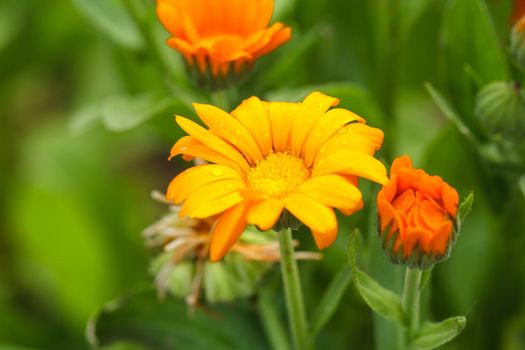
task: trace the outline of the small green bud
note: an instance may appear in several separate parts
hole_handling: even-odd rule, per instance
[[[482,88],[478,94],[476,100],[475,113],[482,125],[493,140],[504,140],[512,142],[520,140],[525,134],[525,91],[518,82],[506,82],[500,81],[491,83]]]

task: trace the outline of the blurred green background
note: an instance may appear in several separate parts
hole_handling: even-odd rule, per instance
[[[152,189],[163,190],[183,165],[181,160],[167,161],[168,150],[181,134],[172,117],[175,113],[193,117],[189,101],[207,102],[206,94],[192,87],[180,57],[161,43],[167,36],[156,20],[153,0],[2,0],[0,8],[0,349],[87,349],[86,323],[105,303],[151,281],[148,271],[149,254],[141,239],[141,230],[160,217],[166,208],[150,198]],[[522,173],[487,161],[435,104],[423,83],[430,82],[437,87],[470,130],[485,141],[473,111],[475,95],[480,86],[494,80],[519,79],[507,56],[512,0],[350,0],[346,1],[276,0],[275,18],[293,27],[294,37],[290,43],[260,60],[249,80],[239,89],[238,100],[254,94],[273,100],[298,100],[315,88],[341,98],[343,106],[362,114],[371,125],[385,129],[385,145],[380,155],[386,163],[401,154],[410,154],[416,163],[455,186],[463,198],[473,189],[476,202],[450,259],[436,267],[426,297],[425,315],[434,320],[460,314],[468,316],[466,332],[444,349],[525,349],[525,181],[520,193],[517,180]],[[325,251],[323,263],[301,263],[307,306],[313,306],[345,258],[346,239],[351,228],[358,227],[367,233],[362,253],[363,267],[386,286],[399,290],[402,270],[387,263],[374,234],[373,200],[377,187],[362,182],[367,207],[351,218],[344,218],[337,244]],[[351,285],[333,319],[317,341],[330,349],[393,349],[386,340],[392,337],[392,326],[372,315]],[[315,249],[309,234],[299,233],[303,249]],[[139,345],[120,345],[122,349],[137,349]]]

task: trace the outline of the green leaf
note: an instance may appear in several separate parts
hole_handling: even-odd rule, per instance
[[[108,36],[117,43],[128,48],[137,49],[143,47],[143,41],[139,31],[133,20],[126,10],[121,0],[73,0],[73,3],[81,14],[88,20],[98,29]]]
[[[125,131],[133,128],[141,124],[151,118],[161,113],[174,105],[182,103],[175,99],[157,94],[148,93],[137,96],[115,96],[106,100],[101,111],[103,121],[105,126],[112,131]]]
[[[314,335],[319,333],[329,320],[337,309],[346,289],[347,289],[352,277],[352,270],[351,266],[343,265],[331,282],[326,291],[325,291],[321,300],[317,306],[314,312],[311,324],[311,331]]]
[[[468,127],[457,113],[441,94],[429,83],[424,83],[427,90],[436,104],[441,110],[447,118],[454,124],[461,134],[475,146],[480,146],[481,143]]]
[[[358,268],[356,264],[356,250],[357,240],[359,236],[359,231],[355,229],[350,236],[349,245],[349,259],[354,271],[354,279],[358,292],[364,300],[376,313],[389,320],[391,320],[399,324],[404,324],[404,316],[400,297],[391,291],[386,289],[365,273]]]
[[[247,304],[206,306],[196,310],[195,315],[188,315],[187,306],[183,303],[169,299],[162,302],[158,301],[154,290],[148,289],[137,292],[126,298],[108,303],[96,317],[90,321],[87,334],[89,342],[94,346],[101,346],[108,345],[116,341],[132,341],[158,350],[179,349],[266,349],[266,344],[264,337],[261,333],[258,318],[251,307]]]
[[[24,14],[26,11],[26,4],[21,1],[4,1],[0,6],[0,51],[7,47],[18,34],[21,30],[25,23],[24,18]]]
[[[177,99],[157,93],[146,93],[138,96],[120,95],[111,96],[99,102],[89,105],[83,107],[73,114],[70,125],[71,130],[76,133],[81,133],[88,130],[101,121],[108,130],[116,132],[123,132],[134,128],[154,117],[166,113],[175,110],[187,110],[190,108],[185,103]]]
[[[522,175],[519,181],[519,187],[524,197],[525,197],[525,175]]]
[[[470,192],[468,196],[462,202],[459,207],[458,215],[457,219],[459,228],[461,228],[461,226],[463,222],[466,217],[470,212],[472,209],[473,202],[474,198],[474,196],[473,192]]]
[[[465,317],[461,316],[453,317],[438,323],[425,323],[415,336],[412,342],[412,348],[415,350],[429,350],[437,348],[452,340],[460,334],[464,330],[467,321]]]
[[[484,0],[449,0],[444,14],[441,35],[441,47],[443,55],[443,76],[447,79],[446,84],[454,105],[461,113],[468,125],[477,128],[477,122],[472,114],[473,100],[473,87],[469,78],[465,73],[465,66],[470,65],[474,71],[478,73],[485,84],[497,80],[507,80],[509,76],[509,71],[503,50],[503,45],[498,38],[488,10]]]

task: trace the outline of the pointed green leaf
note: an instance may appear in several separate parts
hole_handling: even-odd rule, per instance
[[[441,322],[437,323],[427,323],[423,325],[412,341],[412,349],[417,350],[428,350],[435,349],[454,339],[456,337],[463,331],[466,325],[466,318],[462,316],[458,316],[456,317],[452,317]]]
[[[463,222],[466,217],[470,212],[472,208],[474,197],[474,196],[473,192],[470,192],[468,196],[462,202],[459,207],[458,215],[457,219],[459,228],[461,228],[461,226]]]
[[[465,136],[474,146],[479,146],[480,142],[465,123],[463,121],[456,111],[452,107],[446,99],[434,88],[432,84],[428,83],[425,83],[425,87],[431,96],[433,100],[446,117],[454,124],[461,134]]]
[[[73,3],[81,14],[88,20],[98,29],[107,35],[113,40],[119,44],[126,47],[136,49],[142,47],[143,41],[139,31],[130,15],[127,12],[121,0],[73,0]]]
[[[351,266],[345,264],[342,267],[333,279],[314,312],[312,322],[311,330],[314,335],[319,333],[330,319],[336,310],[352,278],[352,270]]]
[[[359,231],[355,230],[350,236],[348,252],[351,265],[354,271],[354,279],[358,292],[367,304],[378,314],[385,318],[400,324],[404,324],[404,316],[400,297],[391,291],[386,289],[365,273],[358,268],[356,264],[356,248]]]

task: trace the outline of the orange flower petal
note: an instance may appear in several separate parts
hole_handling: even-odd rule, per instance
[[[374,157],[355,151],[342,148],[329,154],[325,155],[315,163],[312,172],[312,177],[335,173],[348,174],[363,177],[381,184],[386,184],[388,180],[386,173],[386,169],[382,163]]]
[[[335,241],[337,237],[338,230],[337,227],[332,230],[327,232],[322,233],[316,231],[312,231],[312,234],[316,243],[317,247],[320,249],[324,249],[332,245]]]
[[[286,152],[290,138],[290,133],[293,122],[300,105],[297,103],[274,102],[270,104],[268,113],[272,132],[273,150],[276,152]]]
[[[244,200],[238,191],[244,188],[244,183],[236,179],[225,179],[207,183],[192,192],[192,193],[186,200],[181,208],[179,213],[180,217],[189,216],[193,218],[203,218],[215,215]]]
[[[206,184],[220,180],[234,180],[241,181],[241,178],[238,172],[231,168],[226,166],[215,164],[196,166],[184,171],[174,178],[169,185],[166,196],[168,200],[172,200],[176,204],[181,202],[186,199],[195,191]]]
[[[194,107],[201,120],[209,127],[212,132],[233,145],[239,150],[253,163],[263,158],[263,156],[258,146],[253,137],[250,133],[240,121],[231,115],[216,107],[211,105],[199,104],[194,103]]]
[[[309,179],[297,188],[297,192],[302,193],[323,204],[332,207],[341,208],[350,210],[360,206],[362,202],[362,196],[360,191],[353,185],[341,176],[330,174]]]
[[[182,117],[177,116],[176,120],[183,130],[185,131],[196,139],[212,149],[213,149],[236,162],[245,172],[249,171],[249,165],[241,154],[232,146],[217,136],[190,120]]]
[[[352,112],[348,110],[340,108],[336,108],[326,112],[323,118],[319,119],[313,127],[314,131],[309,134],[304,145],[304,157],[306,166],[311,166],[318,151],[331,136],[342,127],[347,124],[356,121],[363,123],[364,119]]]
[[[223,258],[224,256],[240,237],[247,225],[245,218],[247,207],[247,202],[243,202],[224,212],[218,220],[213,232],[210,247],[210,260],[216,262]]]
[[[456,217],[458,207],[459,203],[459,196],[457,191],[449,185],[445,183],[444,183],[442,191],[442,198],[445,208],[449,214],[453,217]]]
[[[299,220],[307,226],[313,231],[321,233],[327,233],[331,232],[335,229],[337,229],[337,221],[333,209],[301,193],[293,193],[286,198],[284,202],[286,209]]]
[[[239,120],[243,124],[253,137],[259,146],[259,148],[263,155],[268,155],[272,150],[271,129],[267,110],[261,101],[256,97],[252,97],[243,101],[231,114]]]
[[[279,218],[282,212],[284,206],[282,200],[273,198],[262,200],[263,201],[256,202],[250,205],[247,212],[247,219],[248,223],[255,225],[262,231],[265,231],[271,229]]]
[[[239,172],[243,173],[243,169],[234,161],[229,158],[205,145],[191,136],[184,136],[177,141],[171,150],[169,159],[182,154],[185,160],[190,160],[195,157],[214,163],[224,165],[234,169]]]
[[[304,143],[307,137],[318,119],[322,117],[329,108],[338,104],[339,100],[335,98],[325,95],[319,92],[313,92],[306,97],[302,104],[302,108],[297,112],[298,114],[293,123],[291,134],[291,148],[292,154],[301,155]]]

